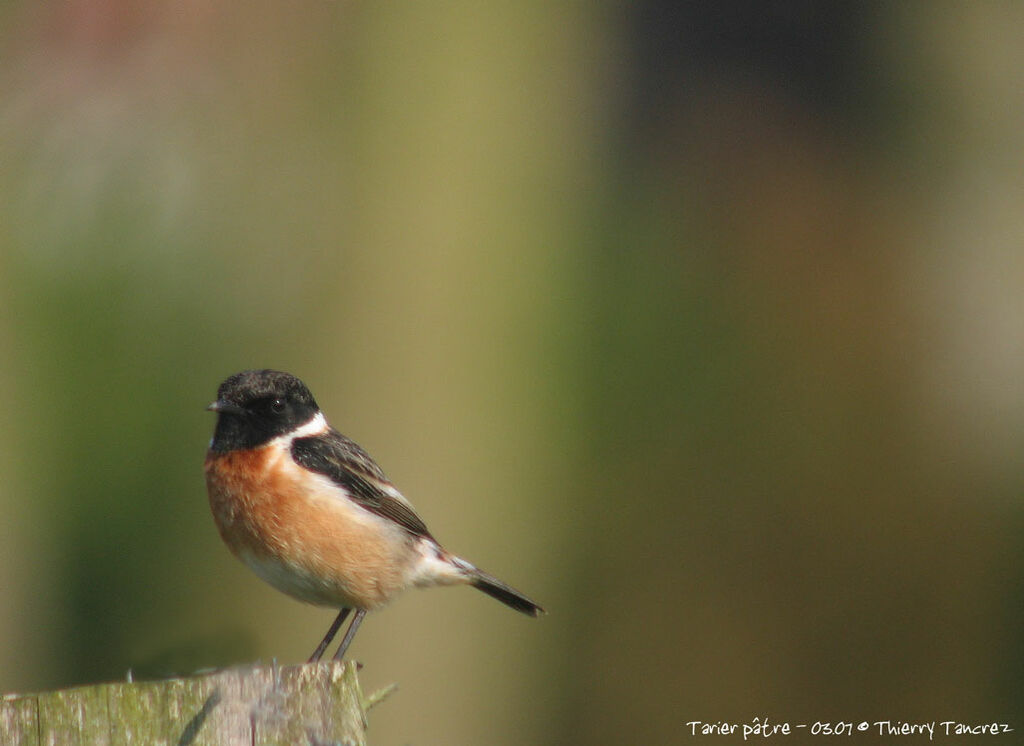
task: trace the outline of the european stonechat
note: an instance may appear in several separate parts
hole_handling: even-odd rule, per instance
[[[267,583],[300,601],[341,609],[309,661],[318,661],[351,611],[356,612],[334,657],[341,659],[368,610],[379,609],[405,588],[469,584],[520,612],[536,617],[543,609],[525,595],[442,548],[404,496],[389,481],[379,466],[361,447],[329,425],[308,388],[295,376],[274,370],[250,370],[229,377],[218,387],[217,400],[207,408],[217,413],[217,423],[204,464],[211,509],[222,539],[236,556]]]

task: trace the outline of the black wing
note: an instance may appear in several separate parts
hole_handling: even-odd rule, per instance
[[[295,461],[307,469],[325,475],[348,492],[354,501],[369,511],[395,522],[414,536],[433,539],[426,526],[407,502],[392,495],[385,488],[389,483],[381,469],[365,451],[353,441],[332,428],[327,434],[292,440],[291,453]]]

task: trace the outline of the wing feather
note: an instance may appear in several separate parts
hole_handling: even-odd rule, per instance
[[[387,479],[381,469],[367,453],[353,441],[332,428],[328,433],[316,436],[294,439],[291,446],[291,453],[296,462],[310,470],[324,475],[346,490],[354,501],[364,508],[399,525],[413,536],[433,539],[427,528],[410,504]]]

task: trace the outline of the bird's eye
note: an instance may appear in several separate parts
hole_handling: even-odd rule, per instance
[[[285,402],[280,399],[275,399],[271,401],[270,407],[271,411],[277,414],[284,412],[285,408]]]

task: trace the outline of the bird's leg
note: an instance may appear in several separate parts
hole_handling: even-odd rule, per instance
[[[361,623],[366,614],[366,610],[360,608],[356,613],[334,657],[334,660],[341,660],[344,654],[355,635],[356,631]]]
[[[349,608],[342,608],[328,630],[325,636],[316,649],[310,658],[308,662],[314,663],[319,661],[327,647],[335,637],[340,627],[351,611]]]

